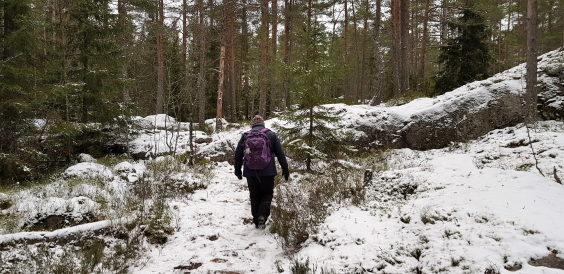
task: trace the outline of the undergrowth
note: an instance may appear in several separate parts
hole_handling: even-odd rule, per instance
[[[130,182],[123,180],[118,176],[113,178],[97,177],[53,177],[49,183],[43,183],[5,194],[0,197],[0,231],[4,234],[22,231],[25,223],[42,222],[38,219],[29,219],[44,208],[45,213],[59,212],[65,216],[72,213],[91,214],[93,221],[102,220],[112,220],[128,217],[129,222],[119,227],[109,227],[105,229],[77,235],[68,241],[59,239],[55,242],[42,242],[30,244],[23,242],[0,243],[0,273],[127,273],[133,262],[139,262],[140,251],[148,245],[163,245],[175,229],[173,225],[174,217],[169,206],[170,199],[188,196],[196,190],[206,188],[213,176],[209,165],[187,166],[174,157],[169,156],[156,160],[145,162],[145,171],[139,173],[138,181]],[[100,161],[110,166],[123,161],[121,157]],[[79,204],[70,203],[80,197]],[[74,206],[87,207],[76,211]]]

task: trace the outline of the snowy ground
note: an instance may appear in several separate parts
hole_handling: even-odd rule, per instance
[[[467,144],[457,144],[445,149],[420,152],[406,149],[390,151],[388,159],[390,169],[375,176],[364,205],[357,207],[336,208],[321,227],[317,236],[312,234],[299,253],[287,258],[275,237],[266,230],[256,230],[252,224],[245,224],[245,219],[250,217],[250,207],[245,181],[238,180],[233,174],[233,168],[225,162],[217,165],[212,183],[205,189],[172,203],[177,231],[163,247],[153,247],[146,255],[146,259],[130,270],[134,273],[277,273],[283,268],[288,274],[292,261],[309,259],[310,264],[317,266],[317,270],[332,270],[339,273],[414,273],[418,269],[425,273],[483,273],[488,268],[496,268],[502,273],[510,273],[504,267],[522,266],[521,270],[512,273],[564,273],[564,270],[530,266],[527,262],[557,252],[557,257],[564,258],[564,186],[557,184],[553,176],[554,166],[558,171],[559,178],[564,178],[564,122],[540,122],[530,131],[540,168],[546,177],[539,174],[528,141],[526,128],[521,126],[492,131],[481,139]],[[416,193],[404,199],[397,196],[397,185],[417,185]],[[241,133],[233,130],[235,136]]]

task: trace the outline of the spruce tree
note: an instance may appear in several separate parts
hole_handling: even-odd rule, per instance
[[[24,137],[29,136],[34,129],[31,119],[34,111],[32,107],[35,69],[37,65],[35,55],[38,40],[33,33],[33,22],[31,16],[31,9],[29,1],[23,0],[6,0],[0,2],[0,185],[7,181],[15,182],[27,179],[31,176],[28,167],[33,167],[36,163],[34,162],[38,153],[29,145],[33,140]]]
[[[481,80],[489,77],[488,70],[490,64],[492,60],[487,43],[489,35],[489,30],[484,21],[484,17],[476,12],[469,9],[464,9],[461,13],[457,21],[449,24],[449,28],[457,34],[457,36],[446,40],[446,44],[441,47],[438,61],[441,66],[441,70],[438,74],[436,82],[434,94],[437,95],[445,93],[472,81]]]
[[[295,79],[290,87],[294,92],[294,100],[296,104],[279,116],[282,123],[276,124],[275,128],[279,133],[285,143],[285,150],[292,159],[305,162],[307,170],[311,170],[312,161],[338,158],[343,152],[349,150],[348,146],[341,145],[339,132],[334,125],[340,121],[340,117],[334,113],[332,108],[320,105],[329,100],[321,88],[329,80],[331,67],[325,54],[328,41],[326,34],[320,24],[315,23],[302,29],[302,33],[298,34],[302,46],[300,50],[304,52],[294,66],[288,68]]]

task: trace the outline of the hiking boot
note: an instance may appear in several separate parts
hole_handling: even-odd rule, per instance
[[[266,221],[264,217],[263,216],[259,216],[258,218],[258,222],[257,227],[259,229],[265,229],[265,223]]]

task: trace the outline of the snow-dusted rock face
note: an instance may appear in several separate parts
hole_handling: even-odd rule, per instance
[[[398,148],[407,147],[420,150],[440,148],[448,146],[451,142],[466,141],[474,139],[485,134],[493,129],[516,125],[522,121],[523,111],[522,99],[525,92],[525,63],[496,75],[486,80],[470,83],[455,90],[434,98],[420,98],[402,106],[390,107],[377,107],[369,109],[358,117],[357,121],[349,125],[364,133],[352,142],[357,145],[368,145],[374,147]],[[542,93],[539,97],[542,104],[539,108],[542,117],[549,119],[562,119],[564,104],[564,48],[539,56],[539,84]]]
[[[559,51],[554,51],[543,55],[538,67],[539,69],[539,85],[541,92],[538,97],[539,103],[539,111],[542,118],[546,120],[564,120],[564,54],[562,54],[563,48]]]
[[[95,219],[95,213],[101,206],[87,197],[81,196],[68,199],[56,198],[52,197],[41,201],[34,201],[36,205],[40,203],[41,207],[36,211],[27,211],[30,212],[36,212],[32,215],[26,216],[23,227],[33,230],[53,230],[75,225],[89,222]]]
[[[95,163],[88,162],[84,162],[72,166],[66,169],[62,176],[69,178],[77,177],[81,178],[94,177],[113,178],[113,174],[111,170],[107,167],[103,165]]]
[[[117,176],[121,179],[128,182],[135,182],[139,179],[136,168],[130,163],[128,162],[122,162],[118,164],[113,168],[114,173]]]
[[[88,154],[82,153],[78,156],[80,162],[90,162],[95,163],[98,161],[95,158]]]

